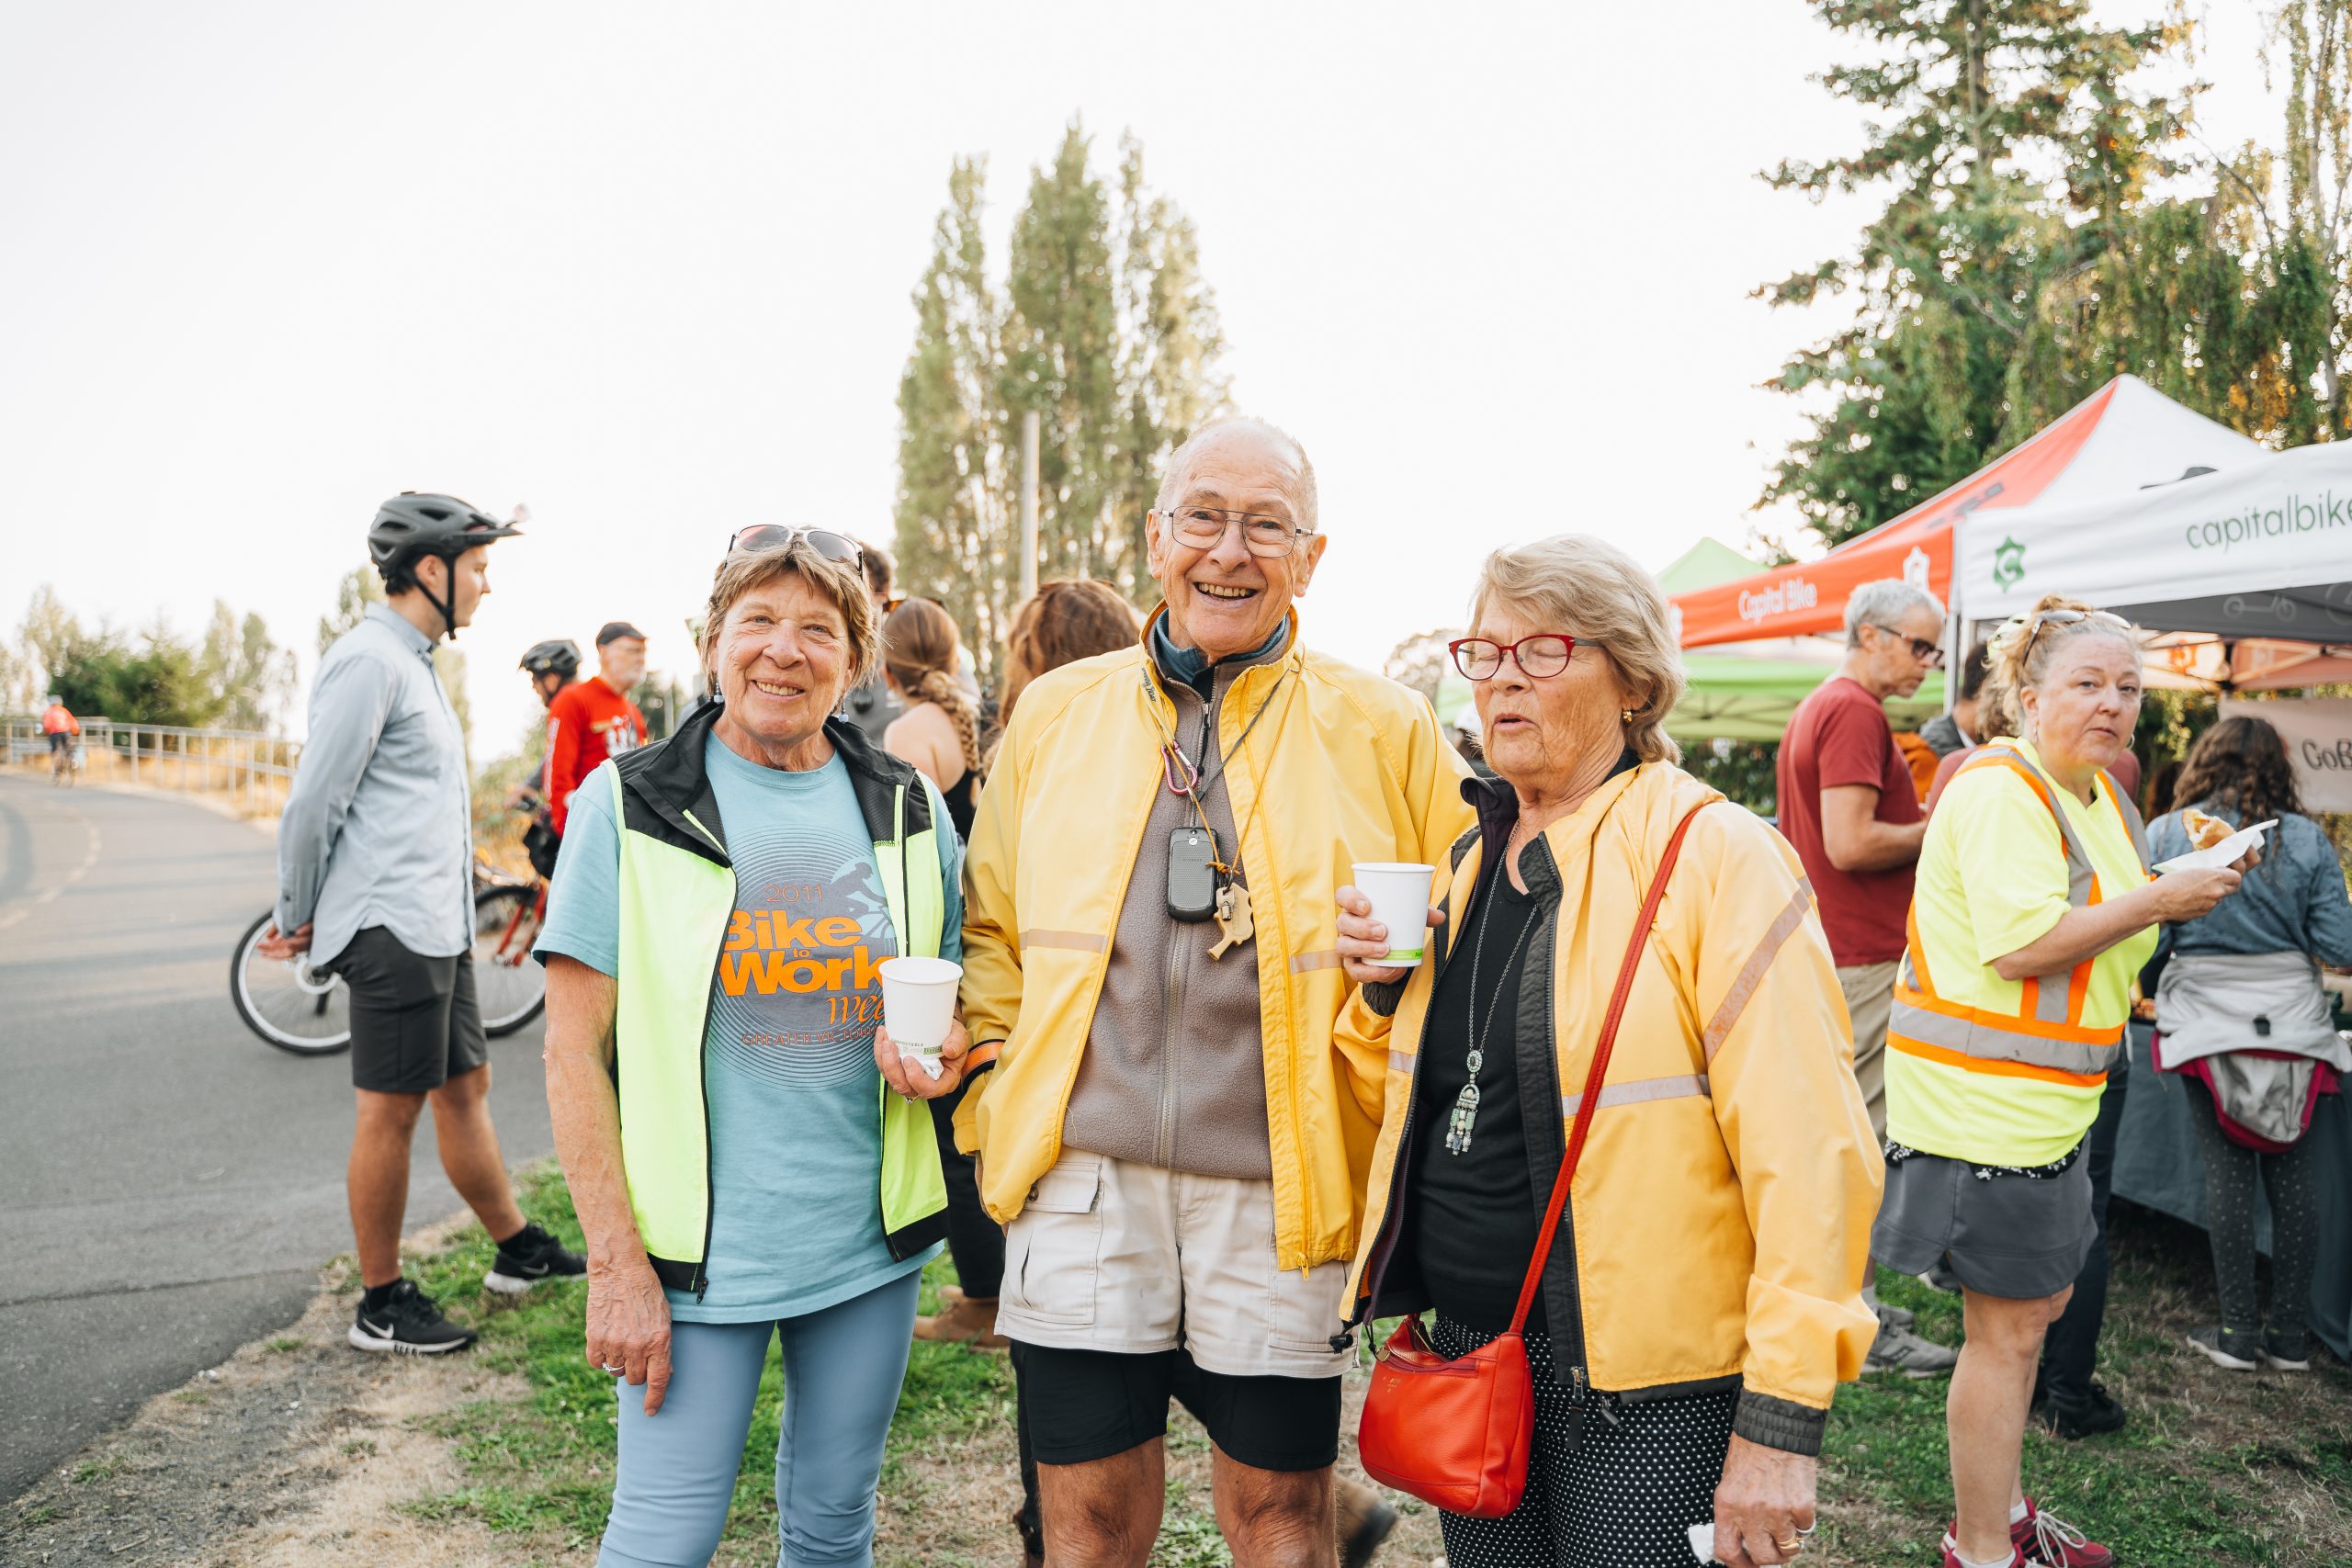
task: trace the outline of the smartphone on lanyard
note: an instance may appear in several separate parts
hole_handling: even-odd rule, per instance
[[[1166,906],[1171,919],[1195,924],[1212,919],[1216,912],[1219,858],[1214,833],[1199,825],[1174,829],[1169,840]]]

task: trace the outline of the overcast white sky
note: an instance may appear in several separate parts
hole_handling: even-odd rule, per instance
[[[1825,155],[1856,141],[1858,118],[1805,79],[1842,52],[1798,0],[1686,0],[1679,6],[887,6],[0,3],[0,624],[12,629],[35,585],[49,581],[86,617],[200,628],[215,595],[259,612],[313,667],[313,628],[380,498],[402,488],[447,490],[500,513],[526,500],[537,521],[493,554],[493,596],[466,635],[480,761],[505,752],[536,708],[513,664],[528,643],[628,617],[650,632],[656,667],[690,665],[685,629],[727,530],[747,521],[811,522],[888,538],[895,482],[897,387],[951,157],[989,154],[994,265],[1029,174],[1080,112],[1108,174],[1123,127],[1143,138],[1150,176],[1193,215],[1224,318],[1237,402],[1295,430],[1317,462],[1330,554],[1304,610],[1310,642],[1370,665],[1404,634],[1458,619],[1478,555],[1496,544],[1572,528],[1604,535],[1660,567],[1705,533],[1742,545],[1766,465],[1796,427],[1793,409],[1755,387],[1819,326],[1748,300],[1752,285],[1846,248],[1865,209],[1772,194],[1753,175],[1782,155]],[[2276,135],[2247,6],[2214,6],[2204,120],[2218,142]]]

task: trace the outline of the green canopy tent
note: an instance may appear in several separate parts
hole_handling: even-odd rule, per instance
[[[1712,651],[1685,651],[1686,693],[1668,721],[1668,731],[1679,741],[1724,740],[1764,742],[1780,741],[1797,705],[1836,670],[1834,649],[1822,658]],[[1657,575],[1669,596],[1753,575],[1758,566],[1711,536],[1703,538]],[[1943,707],[1943,676],[1937,672],[1910,699],[1888,703],[1889,717],[1898,729],[1916,728]],[[1775,649],[1801,646],[1795,638],[1774,642]]]

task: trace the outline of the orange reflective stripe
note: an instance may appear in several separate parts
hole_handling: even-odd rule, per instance
[[[1918,930],[1917,903],[1915,899],[1906,913],[1906,933],[1909,953],[1916,980],[1920,990],[1932,996],[1934,989],[1931,976],[1926,960],[1924,947]]]
[[[1974,1073],[2027,1078],[2075,1087],[2100,1087],[2107,1079],[2106,1072],[2084,1075],[2010,1061],[1983,1058],[1940,1047],[1889,1031],[1887,1047],[1927,1060]]]
[[[1956,1020],[2008,1033],[2064,1043],[2100,1045],[2110,1043],[2118,1037],[2118,1027],[2098,1028],[2073,1022],[2049,1022],[2027,1016],[1988,1010],[1951,1002],[1922,991],[1907,991],[1898,987],[1895,1001]],[[2033,986],[2030,979],[2022,984]]]

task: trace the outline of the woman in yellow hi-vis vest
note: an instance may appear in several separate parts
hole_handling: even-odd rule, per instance
[[[538,953],[548,967],[547,1071],[553,1133],[588,1249],[585,1358],[617,1380],[618,1466],[599,1568],[707,1561],[722,1532],[770,1343],[780,1342],[786,1388],[775,1467],[782,1562],[870,1562],[875,1491],[904,1373],[922,1264],[939,1252],[947,1201],[930,1114],[914,1099],[954,1089],[966,1047],[960,1026],[944,1041],[941,1075],[907,1074],[883,1032],[878,966],[895,955],[958,956],[957,840],[937,790],[832,713],[877,660],[877,637],[854,542],[826,531],[759,526],[736,536],[712,592],[700,653],[719,701],[696,709],[667,739],[608,760],[574,795]]]
[[[2141,697],[2141,656],[2123,620],[2053,594],[2003,628],[1992,641],[1990,683],[2002,689],[2023,733],[1982,747],[1949,784],[1924,841],[1886,1055],[1888,1179],[1871,1250],[1888,1267],[1917,1273],[1947,1259],[1964,1287],[1966,1342],[1950,1388],[1949,1429],[1958,1520],[1943,1543],[1946,1568],[2106,1568],[2113,1554],[2030,1503],[2021,1486],[2020,1445],[2042,1336],[2064,1307],[2094,1234],[2084,1141],[2095,1119],[2107,1072],[2120,1050],[2135,974],[2155,947],[2157,922],[2205,912],[2238,885],[2236,871],[2185,872],[2150,880],[2142,820],[2106,772],[2131,742]]]

